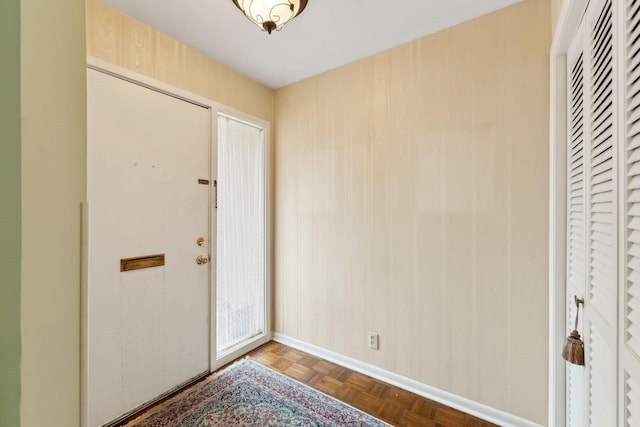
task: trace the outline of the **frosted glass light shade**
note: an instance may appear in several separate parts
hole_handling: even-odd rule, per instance
[[[253,22],[269,34],[274,30],[280,30],[283,25],[303,11],[307,4],[307,0],[233,0],[234,4]]]

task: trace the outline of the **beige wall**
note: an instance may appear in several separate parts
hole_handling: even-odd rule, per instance
[[[275,327],[276,331],[409,377],[416,380],[536,422],[547,423],[547,337],[548,133],[550,18],[549,1],[528,0],[513,6],[276,91],[276,184]],[[367,331],[380,333],[380,351],[367,349]]]
[[[21,426],[73,427],[79,425],[80,371],[80,208],[85,195],[86,100],[85,69],[85,27],[84,0],[64,0],[49,2],[21,0],[21,25],[22,179],[22,249],[21,313],[22,339],[21,380]]]
[[[563,2],[563,0],[551,0],[551,24],[552,34],[554,34]]]
[[[95,0],[87,0],[87,54],[202,96],[266,120],[272,122],[274,94],[272,90],[253,81],[222,65],[189,47]]]

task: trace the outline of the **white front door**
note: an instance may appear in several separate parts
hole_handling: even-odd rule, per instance
[[[108,422],[209,370],[210,342],[210,292],[209,227],[210,174],[211,110],[90,68],[88,75],[88,281],[85,340],[87,358],[85,423],[93,427]]]

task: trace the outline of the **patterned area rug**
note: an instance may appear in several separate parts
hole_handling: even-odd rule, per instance
[[[269,369],[260,364],[249,359],[244,359],[180,394],[159,407],[132,421],[127,426],[153,427],[166,426],[325,426],[387,426],[389,425],[307,386]]]

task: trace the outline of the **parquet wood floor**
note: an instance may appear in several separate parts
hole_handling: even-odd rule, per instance
[[[271,340],[248,354],[253,360],[376,417],[394,426],[449,427],[499,427],[493,424],[375,379]],[[146,411],[146,409],[116,424],[116,426],[133,426]],[[155,404],[152,408],[167,404],[174,394]]]
[[[493,424],[427,399],[404,390],[276,342],[271,341],[248,354],[252,359],[274,370],[310,386],[395,426],[450,427],[498,427]]]

